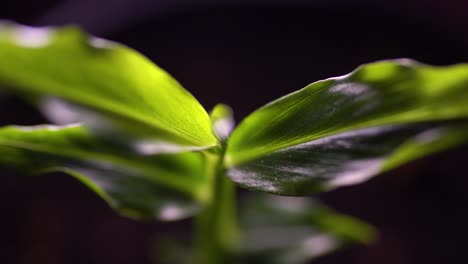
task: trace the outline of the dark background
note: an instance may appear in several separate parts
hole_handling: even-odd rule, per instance
[[[315,80],[348,73],[360,64],[382,59],[408,57],[432,64],[443,65],[468,61],[468,2],[463,0],[429,1],[420,0],[408,1],[266,1],[114,0],[13,0],[1,0],[0,17],[33,25],[78,24],[94,34],[124,43],[140,51],[172,74],[209,109],[219,101],[233,106],[238,120],[268,101],[298,89]],[[424,263],[468,263],[466,244],[468,216],[465,212],[468,199],[468,145],[417,161],[358,186],[343,188],[321,196],[337,209],[361,218],[377,226],[380,232],[378,239],[369,246],[355,246],[318,260],[317,264]],[[94,194],[72,178],[62,174],[28,177],[2,170],[0,198],[0,263],[71,263],[150,263],[152,249],[159,246],[157,238],[170,231],[187,232],[190,220],[173,223],[138,222],[121,217],[113,212]],[[0,97],[0,125],[13,124],[29,125],[46,122],[35,110],[19,100],[11,97]]]

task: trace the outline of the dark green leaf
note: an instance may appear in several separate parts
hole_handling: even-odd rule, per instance
[[[303,89],[279,99],[261,108],[245,119],[233,133],[229,141],[226,159],[229,177],[245,187],[270,192],[290,195],[309,194],[338,186],[358,183],[385,170],[390,169],[416,158],[460,144],[468,142],[468,65],[463,64],[445,67],[434,67],[407,60],[396,60],[379,62],[362,66],[348,75],[316,82]]]
[[[236,263],[278,263],[291,264],[306,263],[315,258],[322,256],[350,243],[367,243],[374,237],[374,229],[366,224],[349,216],[341,215],[323,205],[317,200],[309,198],[286,197],[266,195],[253,195],[243,201],[245,207],[241,218],[245,235],[238,253],[240,260]]]
[[[0,129],[0,165],[19,171],[27,173],[43,173],[53,171],[65,172],[74,176],[88,186],[109,203],[111,207],[128,216],[169,220],[178,219],[195,213],[200,205],[204,204],[209,198],[207,174],[205,170],[205,157],[200,153],[193,152],[173,154],[163,154],[152,156],[139,156],[127,150],[115,147],[97,139],[82,126],[70,126],[66,127],[48,126],[24,127],[11,126]]]
[[[155,144],[150,148],[147,144],[142,147],[142,152],[162,152],[169,148],[174,149],[173,144],[189,147],[201,148],[216,145],[217,141],[212,133],[209,116],[195,98],[167,73],[133,50],[120,44],[89,36],[75,27],[53,28],[35,28],[4,22],[0,26],[0,85],[7,87],[12,91],[33,98],[53,120],[68,122],[80,121],[94,129],[114,135],[119,131],[136,135]]]
[[[250,194],[243,197],[240,202],[243,206],[240,209],[240,226],[242,235],[237,247],[230,251],[223,263],[232,264],[302,264],[350,245],[368,243],[372,241],[375,235],[375,229],[371,226],[350,216],[340,214],[329,208],[316,199],[299,197],[285,197],[262,194]],[[194,263],[195,252],[186,235],[175,232],[166,234],[163,240],[154,246],[158,262],[176,264],[187,264]]]

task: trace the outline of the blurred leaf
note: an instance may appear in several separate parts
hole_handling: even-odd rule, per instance
[[[248,188],[274,193],[292,195],[310,194],[339,186],[359,183],[383,171],[389,170],[410,160],[468,142],[468,65],[464,64],[445,67],[434,67],[407,60],[395,60],[373,63],[362,66],[350,74],[342,77],[328,79],[314,83],[301,90],[281,98],[261,108],[246,118],[233,133],[229,140],[226,161],[228,168],[228,176],[234,181]]]
[[[310,198],[286,197],[267,195],[252,195],[243,201],[245,205],[241,219],[245,235],[238,253],[238,263],[246,263],[293,264],[306,263],[311,260],[332,252],[343,246],[353,243],[366,243],[371,241],[374,236],[374,229],[370,226],[349,216],[339,214],[323,205],[317,200]]]
[[[47,115],[59,123],[84,122],[93,129],[116,136],[116,129],[121,132],[130,133],[155,143],[152,148],[145,145],[141,151],[147,154],[151,153],[177,150],[177,145],[195,148],[201,148],[216,145],[217,141],[212,133],[209,116],[197,100],[166,72],[135,51],[120,44],[90,36],[75,27],[51,28],[33,28],[3,21],[0,25],[0,85],[6,86],[11,91],[31,97],[40,104]]]
[[[248,264],[302,264],[335,251],[343,247],[358,243],[370,243],[375,236],[375,229],[369,225],[352,217],[338,213],[312,198],[298,197],[286,197],[261,194],[250,194],[241,198],[240,221],[243,236],[238,245],[222,263],[235,264],[241,263]],[[158,262],[170,264],[190,264],[195,263],[194,258],[195,254],[193,246],[187,240],[187,236],[175,232],[166,234],[163,239],[159,240],[155,247],[157,253],[154,257]]]
[[[163,264],[191,264],[195,263],[195,254],[193,245],[191,245],[190,236],[189,237],[185,231],[184,233],[178,232],[167,232],[165,233],[159,233],[153,242],[151,246],[151,255],[154,263]]]
[[[214,134],[221,140],[225,140],[228,138],[235,126],[235,123],[232,109],[228,106],[224,104],[217,104],[213,109],[210,114],[212,125],[212,129]]]
[[[0,165],[25,173],[42,173],[56,171],[68,173],[80,180],[104,199],[112,207],[127,216],[141,218],[157,218],[163,220],[174,220],[188,216],[196,212],[200,206],[209,198],[207,173],[205,171],[205,159],[201,153],[192,152],[175,154],[163,154],[152,156],[139,156],[126,150],[112,146],[97,139],[82,126],[44,126],[26,127],[8,126],[0,129]]]

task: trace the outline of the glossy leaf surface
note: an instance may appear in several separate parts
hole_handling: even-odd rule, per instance
[[[332,252],[346,245],[354,243],[368,243],[374,238],[374,229],[370,226],[349,216],[340,214],[322,204],[317,200],[309,198],[286,197],[267,195],[252,195],[243,201],[244,206],[241,217],[245,235],[238,252],[238,263],[259,263],[292,264],[307,263],[311,260]]]
[[[201,153],[194,153],[164,154],[153,156],[140,156],[123,149],[112,146],[97,139],[82,126],[70,126],[66,127],[48,126],[25,127],[9,126],[0,129],[0,165],[20,172],[36,174],[55,171],[68,173],[80,180],[108,202],[110,206],[127,216],[141,218],[157,218],[163,220],[172,220],[182,218],[195,213],[198,209],[209,197],[205,167],[205,159]]]
[[[468,114],[468,65],[463,64],[446,67],[434,67],[407,60],[379,62],[362,66],[351,74],[314,83],[301,90],[281,98],[261,108],[245,119],[233,133],[229,141],[226,159],[229,177],[236,182],[248,188],[269,192],[290,195],[300,195],[309,194],[339,186],[359,183],[381,172],[392,168],[419,157],[467,142],[468,138],[467,118]]]
[[[209,116],[197,100],[166,72],[135,51],[120,44],[90,36],[75,27],[51,28],[35,28],[4,22],[0,26],[0,86],[6,87],[11,91],[33,98],[53,120],[66,123],[80,121],[94,129],[115,135],[118,131],[128,133],[163,144],[159,152],[163,152],[164,143],[195,147],[205,147],[215,145],[217,141],[212,133]]]

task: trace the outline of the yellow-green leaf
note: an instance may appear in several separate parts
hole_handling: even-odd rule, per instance
[[[58,28],[35,28],[2,21],[0,25],[0,85],[11,91],[34,99],[53,120],[69,122],[79,121],[98,131],[113,135],[120,134],[136,136],[145,143],[154,143],[153,152],[163,152],[169,146],[180,146],[196,148],[204,148],[215,145],[217,141],[211,130],[210,118],[204,109],[193,96],[166,72],[135,51],[121,44],[90,36],[73,26]]]

